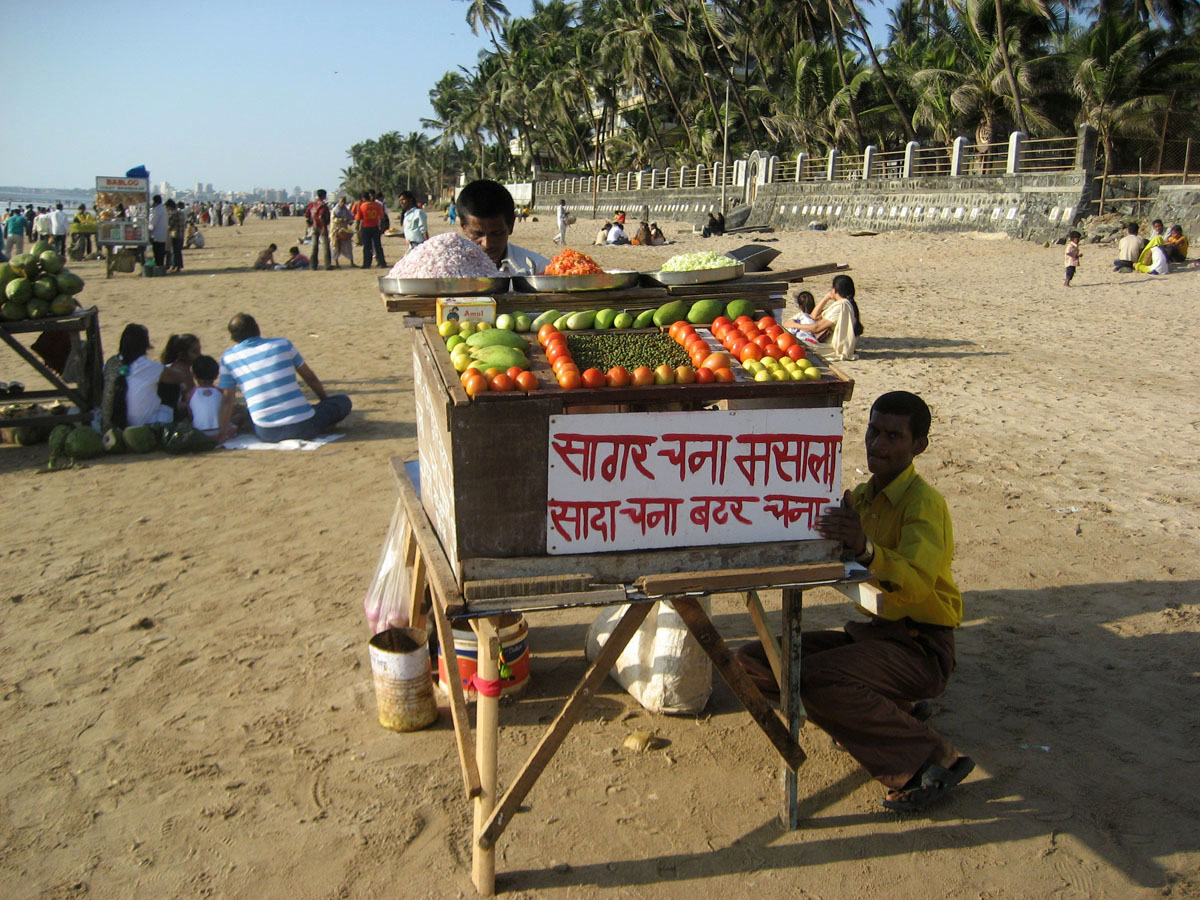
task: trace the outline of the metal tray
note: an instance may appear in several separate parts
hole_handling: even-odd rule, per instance
[[[557,276],[551,275],[524,276],[516,275],[512,277],[514,289],[523,292],[567,292],[612,290],[630,288],[636,286],[641,275],[635,271],[616,270],[597,274]]]
[[[385,294],[428,296],[489,295],[505,293],[509,290],[509,277],[433,278],[402,278],[390,276],[380,276],[378,280],[380,291]]]
[[[739,264],[714,268],[675,272],[665,272],[659,271],[644,273],[645,277],[655,283],[662,285],[692,285],[727,281],[734,280],[743,276],[745,272],[745,264]]]

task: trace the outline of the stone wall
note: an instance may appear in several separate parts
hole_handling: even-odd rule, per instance
[[[1082,172],[1065,174],[951,178],[873,179],[869,181],[780,182],[754,185],[753,202],[746,204],[748,191],[741,186],[727,188],[727,202],[738,201],[726,215],[731,227],[747,224],[785,231],[807,230],[817,224],[838,231],[881,231],[902,229],[945,232],[996,232],[1038,241],[1055,241],[1080,220],[1097,212],[1098,184]],[[630,221],[679,221],[701,226],[709,213],[720,207],[720,188],[704,187],[599,192],[596,216],[609,219],[617,209],[624,209]],[[1182,224],[1187,235],[1200,234],[1200,185],[1150,186],[1137,191],[1143,216]],[[1105,210],[1135,216],[1134,185],[1111,180]],[[576,215],[591,216],[592,194],[565,194],[569,206]],[[538,196],[536,208],[540,214],[550,214],[558,199]]]

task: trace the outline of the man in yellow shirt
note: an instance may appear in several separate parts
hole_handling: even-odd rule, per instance
[[[826,511],[817,528],[824,538],[842,541],[845,553],[867,567],[883,592],[878,613],[867,613],[868,620],[847,623],[843,631],[808,632],[803,635],[801,697],[808,715],[889,790],[882,802],[890,810],[911,811],[925,809],[968,775],[975,765],[929,725],[918,701],[942,694],[955,665],[954,630],[962,620],[962,598],[952,578],[953,530],[944,498],[915,472],[912,460],[927,448],[931,415],[922,398],[908,392],[898,391],[881,395],[872,406],[865,440],[870,481],[845,494],[842,506]],[[775,684],[759,643],[740,649],[738,658],[757,683],[769,689]]]

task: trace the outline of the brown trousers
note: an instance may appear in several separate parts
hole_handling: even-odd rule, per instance
[[[916,720],[907,711],[915,701],[942,695],[955,664],[954,629],[900,620],[873,619],[848,623],[843,631],[805,632],[802,636],[801,698],[809,718],[849,752],[875,778],[891,789],[900,789],[928,760],[953,757],[953,746],[926,723]],[[762,671],[773,682],[761,644],[756,642],[740,649],[738,655],[757,682],[762,683]]]

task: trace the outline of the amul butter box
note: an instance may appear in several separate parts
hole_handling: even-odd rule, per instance
[[[486,322],[493,325],[496,317],[496,304],[494,299],[486,297],[438,297],[436,303],[436,321],[439,326],[445,321],[467,322]]]

